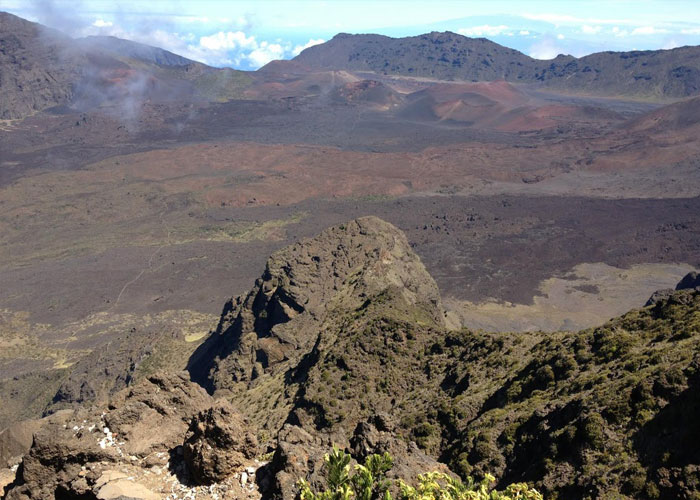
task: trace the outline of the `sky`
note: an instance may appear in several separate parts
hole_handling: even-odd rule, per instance
[[[274,59],[290,59],[308,47],[328,40],[338,33],[377,33],[395,37],[417,35],[432,31],[451,31],[471,37],[484,37],[539,59],[550,59],[559,54],[570,54],[577,57],[605,50],[634,50],[669,49],[685,45],[700,45],[700,0],[501,0],[479,1],[346,0],[304,1],[282,0],[186,0],[173,1],[151,0],[0,0],[0,9],[60,30],[71,36],[110,35],[164,48],[183,56],[215,66],[254,70]]]

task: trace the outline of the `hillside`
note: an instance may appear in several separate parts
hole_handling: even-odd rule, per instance
[[[238,95],[252,80],[242,72],[230,69],[215,69],[172,53],[163,49],[113,37],[92,37],[73,39],[57,31],[4,12],[0,12],[0,88],[3,98],[0,102],[0,120],[20,119],[46,109],[58,106],[69,106],[78,111],[87,111],[102,106],[118,106],[120,115],[131,115],[146,102],[187,104],[187,103],[225,100]]]
[[[0,119],[12,119],[22,117],[42,109],[69,101],[72,96],[72,83],[79,76],[79,66],[85,60],[78,55],[63,53],[63,47],[70,42],[69,38],[55,31],[4,12],[0,13],[0,88],[3,98],[0,102]]]
[[[453,472],[478,478],[493,472],[500,485],[526,480],[549,498],[599,498],[617,494],[622,498],[689,498],[698,493],[696,476],[700,461],[697,450],[684,444],[697,442],[700,430],[696,422],[700,337],[700,290],[680,290],[597,328],[576,333],[516,334],[445,330],[437,288],[399,230],[378,218],[366,217],[337,226],[273,254],[251,292],[226,304],[218,328],[190,359],[190,372],[219,402],[179,376],[153,375],[114,396],[107,407],[60,412],[37,424],[40,430],[7,498],[44,498],[53,490],[69,496],[90,494],[123,477],[107,471],[120,469],[138,479],[138,488],[163,488],[178,480],[187,483],[180,491],[202,496],[230,491],[240,474],[252,465],[257,480],[247,495],[291,499],[296,495],[296,478],[307,477],[318,486],[324,456],[332,442],[348,450],[358,462],[371,453],[389,451],[397,458],[394,474],[403,477],[448,466]],[[184,464],[175,452],[169,475],[155,484],[144,471],[163,465],[162,452],[184,442]],[[270,462],[255,460],[265,448],[274,452]],[[147,432],[151,424],[163,429],[157,436]],[[242,415],[221,401],[230,400]]]
[[[698,94],[700,90],[700,47],[685,47],[669,50],[620,52],[602,52],[579,58],[561,55],[550,61],[537,60],[483,38],[474,39],[449,32],[433,32],[413,37],[395,38],[378,35],[359,35],[339,34],[328,42],[308,48],[294,58],[293,62],[313,69],[367,71],[385,74],[432,78],[442,80],[488,81],[503,80],[515,83],[541,84],[555,89],[605,95],[684,97]]]

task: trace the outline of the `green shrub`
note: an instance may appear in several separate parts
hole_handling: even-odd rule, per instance
[[[488,473],[482,482],[476,484],[470,477],[465,483],[459,479],[440,472],[431,472],[418,477],[418,485],[414,488],[400,480],[400,500],[407,500],[543,500],[542,494],[530,488],[524,483],[511,484],[503,491],[490,490],[491,484],[495,482],[495,478]]]
[[[375,454],[368,457],[364,465],[356,465],[351,476],[350,456],[334,446],[332,452],[324,456],[326,468],[326,490],[315,493],[308,482],[302,478],[298,482],[301,500],[349,500],[354,497],[358,500],[392,500],[391,492],[392,482],[386,478],[386,473],[393,467],[393,458],[387,453],[381,455]],[[543,500],[542,495],[524,483],[511,484],[502,491],[491,490],[491,486],[495,481],[494,477],[487,474],[484,480],[476,484],[470,476],[465,482],[444,473],[435,471],[418,476],[416,488],[400,480],[394,485],[398,487],[400,500]]]

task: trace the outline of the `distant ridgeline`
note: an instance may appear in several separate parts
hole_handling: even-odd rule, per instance
[[[668,50],[617,52],[601,52],[578,58],[562,55],[547,61],[534,59],[516,50],[504,47],[484,38],[475,39],[449,32],[434,32],[413,37],[395,38],[379,35],[359,35],[339,34],[327,42],[306,49],[293,60],[310,68],[363,71],[446,80],[486,81],[501,80],[517,83],[542,84],[553,89],[566,90],[613,96],[650,96],[687,97],[700,93],[700,47],[689,46]]]

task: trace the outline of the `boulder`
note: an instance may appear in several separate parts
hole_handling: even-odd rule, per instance
[[[256,456],[258,447],[256,438],[242,417],[230,404],[223,400],[219,400],[215,405],[208,409],[200,412],[192,418],[183,446],[185,462],[194,480],[201,484],[208,484],[221,481],[235,472]]]
[[[7,469],[0,469],[0,498],[4,498],[5,493],[5,489],[15,481],[16,475],[16,469],[5,468]]]
[[[143,457],[155,451],[169,450],[181,444],[192,416],[212,404],[212,398],[198,385],[190,381],[186,372],[177,374],[160,374],[152,376],[143,382],[118,393],[110,402],[108,411],[104,416],[104,421],[109,429],[124,441],[123,452]]]
[[[261,470],[261,489],[265,497],[287,499],[291,500],[297,497],[298,492],[297,483],[300,478],[304,478],[316,487],[320,487],[324,484],[323,465],[323,456],[331,449],[331,445],[320,437],[314,436],[300,427],[289,424],[285,424],[278,434],[276,449],[271,462]]]

